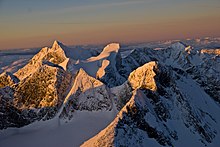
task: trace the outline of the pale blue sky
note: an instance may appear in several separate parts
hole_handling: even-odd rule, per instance
[[[219,27],[220,23],[220,0],[132,0],[59,0],[0,0],[0,48],[33,47],[38,46],[47,45],[55,39],[60,40],[67,44],[101,43],[114,41],[121,42],[137,42],[167,39],[204,36],[216,36],[220,35],[220,31]],[[13,45],[9,43],[14,42]]]

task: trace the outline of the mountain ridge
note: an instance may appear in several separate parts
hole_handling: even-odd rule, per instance
[[[41,124],[45,121],[57,122],[62,129],[62,124],[76,122],[77,114],[88,114],[94,117],[100,113],[106,114],[114,116],[114,120],[106,122],[106,128],[100,128],[94,136],[83,144],[83,146],[118,146],[122,145],[133,146],[204,146],[214,146],[218,144],[220,139],[219,120],[219,80],[220,75],[218,50],[214,49],[208,51],[189,45],[180,41],[176,41],[172,44],[163,48],[143,46],[138,46],[130,48],[121,46],[117,43],[113,43],[104,47],[102,51],[86,50],[79,48],[70,48],[55,40],[51,48],[47,47],[43,48],[23,67],[13,74],[9,73],[3,73],[0,77],[4,81],[0,90],[0,124],[0,129],[4,129],[7,133],[8,128],[18,128],[26,126],[29,124]]]

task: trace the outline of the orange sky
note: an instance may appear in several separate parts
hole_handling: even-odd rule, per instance
[[[98,3],[98,0],[94,0],[94,3],[78,3],[75,1],[71,2],[68,6],[62,4],[51,6],[49,2],[51,0],[47,0],[49,5],[44,6],[38,2],[35,7],[33,2],[28,4],[26,12],[25,2],[23,5],[17,5],[16,9],[7,13],[8,10],[13,8],[8,1],[3,1],[0,5],[0,29],[0,49],[38,47],[50,45],[53,40],[58,40],[68,45],[81,44],[91,44],[115,42],[120,42],[124,43],[174,39],[189,38],[195,38],[207,36],[220,36],[220,11],[219,7],[220,2],[216,0],[211,0],[207,3],[205,0],[196,0],[192,2],[187,0],[185,2],[168,0],[165,2],[161,0],[149,0],[127,1],[121,0],[118,1]],[[39,10],[38,5],[43,7],[39,7],[43,10]]]

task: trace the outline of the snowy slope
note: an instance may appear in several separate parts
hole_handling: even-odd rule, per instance
[[[56,118],[51,120],[40,122],[36,122],[30,125],[26,126],[22,128],[8,128],[10,129],[0,131],[0,146],[9,147],[15,146],[30,147],[46,147],[50,146],[57,147],[61,146],[70,147],[80,146],[83,142],[96,134],[103,129],[113,120],[116,115],[114,111],[99,112],[77,111],[74,114],[74,119],[64,124],[60,123],[60,120]]]

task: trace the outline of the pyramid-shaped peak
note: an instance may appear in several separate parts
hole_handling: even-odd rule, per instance
[[[93,78],[89,75],[88,74],[83,68],[80,68],[77,73],[76,76],[76,77],[80,78],[78,77],[89,78]]]
[[[149,89],[153,91],[156,91],[157,87],[154,78],[155,75],[156,77],[156,74],[154,70],[158,68],[158,62],[154,61],[151,61],[138,68],[131,73],[130,74],[128,78],[128,80],[133,89],[138,89],[140,88]]]
[[[83,75],[81,74],[86,75],[84,74],[89,75],[82,69],[84,68],[80,68],[78,72],[78,75]]]
[[[83,86],[83,90],[86,91],[88,89],[94,88],[100,86],[104,85],[102,82],[92,77],[85,72],[87,71],[85,71],[81,68],[80,68],[76,76],[75,77],[76,80],[75,80],[78,86],[82,88]]]
[[[56,40],[55,40],[52,46],[53,49],[56,49],[62,47],[64,45],[62,43]]]

